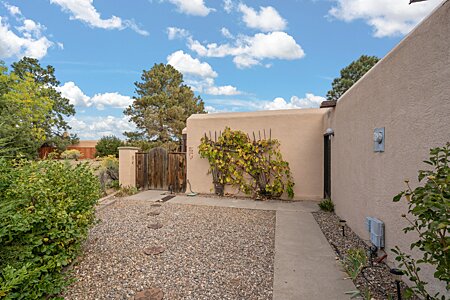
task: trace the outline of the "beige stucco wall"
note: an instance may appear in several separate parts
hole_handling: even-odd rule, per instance
[[[128,187],[128,186],[135,187],[136,185],[136,172],[135,155],[139,150],[139,148],[133,147],[119,147],[119,182],[121,186]]]
[[[236,130],[242,130],[252,136],[253,131],[257,136],[259,130],[262,136],[265,128],[267,138],[270,128],[272,133],[272,138],[278,139],[281,144],[281,152],[285,160],[289,162],[295,185],[295,200],[317,200],[322,198],[323,190],[323,140],[322,131],[324,115],[327,113],[327,109],[306,109],[304,110],[264,111],[244,113],[228,113],[201,115],[192,115],[187,122],[187,141],[188,151],[187,175],[193,191],[203,193],[211,193],[213,188],[212,176],[207,174],[209,166],[207,159],[201,159],[198,153],[198,147],[202,136],[211,131],[213,137],[216,130],[218,135],[226,126]]]
[[[392,202],[393,196],[404,188],[404,179],[410,179],[413,185],[417,185],[417,170],[427,167],[421,162],[428,157],[429,148],[443,145],[450,140],[450,2],[447,2],[405,39],[342,97],[338,102],[334,112],[325,119],[324,128],[330,127],[334,129],[335,135],[332,140],[332,199],[335,203],[337,214],[347,220],[348,225],[362,237],[368,239],[364,223],[366,215],[376,217],[385,222],[386,236],[386,250],[397,245],[408,251],[413,235],[405,235],[401,230],[406,224],[400,215],[406,211],[406,203],[398,204]],[[373,153],[373,130],[377,127],[385,127],[386,135],[385,153]],[[427,269],[427,280],[432,280],[432,271]],[[388,250],[390,262],[394,257]]]

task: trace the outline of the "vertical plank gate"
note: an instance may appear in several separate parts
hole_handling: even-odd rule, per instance
[[[140,152],[136,153],[136,184],[139,189],[168,190],[178,193],[181,192],[185,192],[187,180],[186,173],[186,152],[174,152],[168,153],[166,149],[159,147],[151,149],[149,152]]]
[[[161,147],[151,149],[148,153],[148,188],[158,190],[168,190],[168,154],[167,150]]]
[[[169,189],[174,192],[185,192],[186,190],[187,177],[186,172],[186,152],[173,152],[169,154],[169,158],[168,179]]]

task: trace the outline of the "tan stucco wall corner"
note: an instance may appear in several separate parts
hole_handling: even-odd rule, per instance
[[[136,187],[136,174],[135,155],[140,149],[136,147],[119,147],[119,182],[121,186],[129,186]]]

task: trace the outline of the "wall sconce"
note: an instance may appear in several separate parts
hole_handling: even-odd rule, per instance
[[[345,237],[345,227],[346,221],[342,219],[340,219],[339,222],[339,224],[342,229],[342,236]]]
[[[331,128],[327,128],[324,134],[326,136],[334,136],[334,130]]]
[[[400,284],[401,278],[404,272],[399,269],[393,268],[389,270],[392,275],[396,284],[397,294],[397,298],[398,300],[402,300],[401,292],[400,288]]]

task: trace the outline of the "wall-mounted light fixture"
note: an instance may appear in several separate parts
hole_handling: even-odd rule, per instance
[[[324,134],[326,136],[334,136],[334,130],[331,128],[327,128]]]

